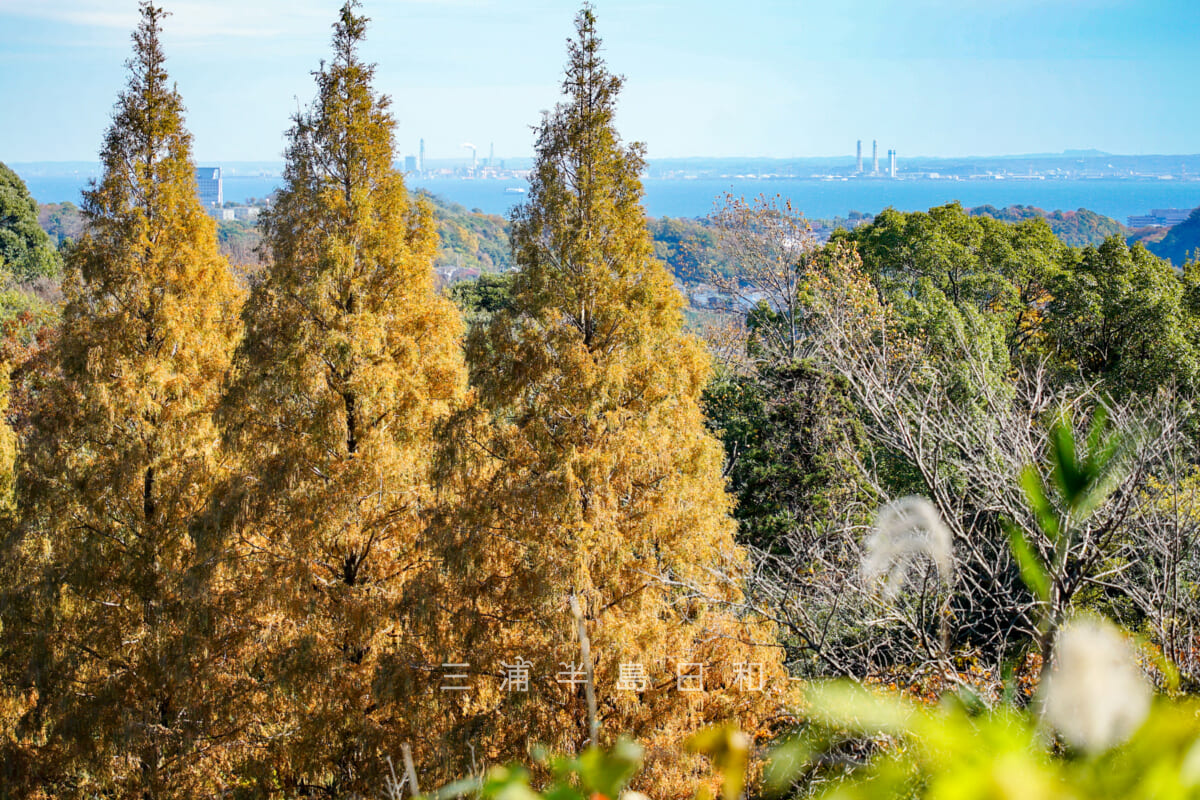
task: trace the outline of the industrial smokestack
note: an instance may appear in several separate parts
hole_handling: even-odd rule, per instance
[[[891,178],[895,178],[897,173],[896,158],[897,155],[896,150],[892,149],[889,152],[889,172]]]
[[[879,174],[878,145],[877,140],[873,140],[872,153],[873,174]]]
[[[857,140],[856,172],[860,175],[863,171],[863,161],[862,140]]]

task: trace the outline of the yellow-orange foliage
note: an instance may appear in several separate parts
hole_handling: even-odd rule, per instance
[[[213,413],[236,340],[238,294],[217,248],[215,228],[197,200],[190,136],[183,126],[182,102],[168,81],[159,36],[163,10],[143,2],[127,89],[120,95],[101,155],[104,176],[84,197],[85,233],[68,257],[61,334],[45,357],[48,363],[32,432],[23,449],[19,475],[23,525],[16,553],[24,568],[18,632],[9,630],[27,662],[25,678],[36,699],[21,727],[38,752],[38,789],[51,796],[184,797],[216,788],[211,762],[219,758],[227,728],[218,691],[206,679],[223,655],[206,599],[214,561],[192,530],[222,469]]]
[[[19,730],[21,720],[29,709],[29,697],[20,677],[25,670],[20,648],[8,645],[21,628],[13,625],[14,603],[21,602],[20,584],[24,576],[20,556],[10,551],[10,546],[19,545],[19,534],[13,537],[13,488],[17,438],[12,428],[2,416],[8,412],[10,383],[8,365],[0,362],[0,764],[7,765],[0,770],[0,780],[17,785],[28,750]]]
[[[421,539],[431,492],[429,474],[435,424],[461,396],[465,382],[459,316],[451,303],[434,292],[432,265],[437,239],[428,205],[410,201],[401,176],[393,167],[393,123],[388,100],[372,90],[373,69],[357,55],[368,23],[348,1],[335,27],[333,59],[317,73],[318,97],[290,130],[284,186],[263,225],[269,264],[257,278],[243,315],[246,331],[222,414],[223,430],[244,471],[222,524],[236,524],[245,567],[242,583],[257,591],[245,615],[257,628],[259,653],[246,655],[257,684],[253,709],[262,749],[243,769],[262,794],[304,792],[317,785],[335,796],[381,790],[388,732],[407,723],[375,699],[381,672],[413,647],[397,608],[406,578],[422,558]]]
[[[707,723],[732,719],[757,732],[779,711],[787,682],[770,628],[739,616],[738,577],[745,565],[724,487],[721,446],[706,432],[698,400],[710,372],[704,345],[682,330],[682,300],[663,265],[654,259],[641,202],[642,148],[622,145],[612,120],[621,80],[603,66],[593,13],[587,6],[579,15],[563,89],[567,97],[541,124],[528,203],[514,214],[512,240],[518,267],[512,309],[498,313],[468,344],[476,402],[458,415],[448,432],[443,467],[447,507],[434,530],[441,561],[427,573],[418,593],[434,656],[444,662],[470,664],[470,692],[440,691],[437,662],[418,712],[428,727],[418,743],[428,768],[448,775],[469,765],[469,746],[480,763],[525,759],[531,744],[578,752],[590,739],[583,685],[557,682],[582,660],[569,597],[579,597],[591,642],[602,743],[628,732],[648,744],[648,768],[640,780],[656,797],[691,796],[704,765],[681,752],[685,737]],[[617,689],[622,664],[642,664],[650,682],[643,692]],[[530,662],[530,691],[503,689],[504,665]],[[696,674],[703,663],[704,692],[679,691],[678,671]],[[738,664],[761,665],[764,692],[737,678]]]
[[[14,505],[15,464],[17,445],[17,437],[5,418],[9,410],[10,382],[8,365],[0,361],[0,514],[12,513]]]

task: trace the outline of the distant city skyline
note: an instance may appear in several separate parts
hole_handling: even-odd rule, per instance
[[[609,64],[627,78],[618,122],[626,139],[646,141],[651,158],[854,156],[857,139],[898,153],[898,158],[987,156],[1094,149],[1121,154],[1200,153],[1200,101],[1193,39],[1200,28],[1200,7],[1182,0],[1014,0],[988,5],[937,0],[817,4],[780,0],[653,2],[598,0],[596,8]],[[418,156],[421,138],[429,160],[463,158],[465,141],[500,159],[528,157],[533,147],[532,127],[556,99],[576,2],[552,0],[365,0],[363,10],[373,21],[363,55],[379,64],[376,87],[393,97],[398,157]],[[160,0],[173,15],[166,20],[167,65],[183,96],[198,163],[279,160],[290,115],[313,96],[312,72],[328,54],[330,29],[341,0],[177,0]],[[0,0],[0,105],[8,123],[0,128],[0,162],[94,161],[123,75],[136,15],[136,0]]]

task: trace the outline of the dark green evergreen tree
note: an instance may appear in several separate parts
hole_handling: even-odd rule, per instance
[[[1050,346],[1066,368],[1087,380],[1102,380],[1111,392],[1119,396],[1134,392],[1151,392],[1170,383],[1187,392],[1197,387],[1200,376],[1200,359],[1194,317],[1189,313],[1185,283],[1169,263],[1155,256],[1139,244],[1130,247],[1119,237],[1111,237],[1099,246],[1069,253],[1060,275],[1051,286],[1052,300],[1045,312]]]
[[[38,221],[38,205],[29,192],[23,180],[5,164],[0,163],[0,276],[23,282],[39,277],[58,277],[61,272],[61,260]]]

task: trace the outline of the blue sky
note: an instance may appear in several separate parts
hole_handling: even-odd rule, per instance
[[[1118,153],[1200,153],[1200,4],[1193,0],[860,0],[856,2],[792,0],[597,0],[596,7],[610,65],[627,78],[619,120],[625,138],[646,141],[651,157],[850,155],[858,138],[913,156],[1027,153],[1091,147]],[[364,9],[373,21],[364,55],[379,64],[377,87],[393,97],[400,154],[413,152],[423,136],[430,158],[461,157],[463,142],[478,144],[482,156],[494,140],[497,157],[529,155],[538,112],[554,104],[576,3],[565,0],[365,0]],[[328,52],[330,28],[342,0],[159,0],[173,14],[166,22],[167,65],[184,98],[199,161],[279,160],[289,115],[314,95],[311,72]],[[137,16],[135,0],[0,0],[0,161],[94,160],[117,93]]]

